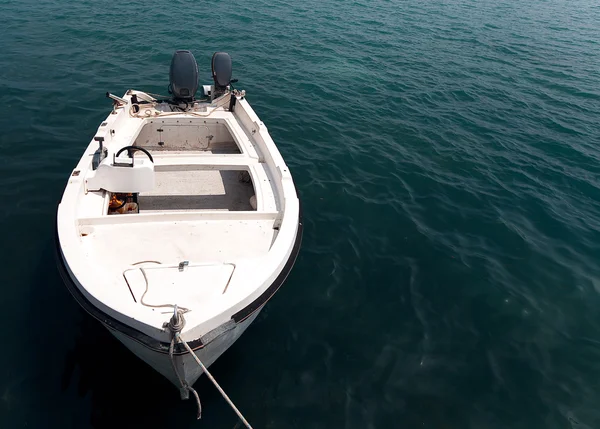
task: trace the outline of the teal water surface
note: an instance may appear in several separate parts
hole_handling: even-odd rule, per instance
[[[196,422],[194,402],[180,401],[177,390],[133,356],[79,308],[59,280],[53,254],[54,215],[67,177],[110,107],[105,91],[121,94],[131,87],[164,94],[172,51],[183,48],[194,51],[205,83],[209,81],[210,55],[219,50],[231,53],[238,84],[270,131],[292,171],[304,205],[305,229],[303,248],[292,275],[249,330],[213,367],[214,374],[255,428],[524,428],[600,428],[600,404],[600,6],[593,0],[314,1],[124,2],[0,0],[3,22],[0,49],[0,192],[2,229],[0,395],[0,428],[235,428],[238,420],[205,378],[195,384],[204,404],[203,420]]]

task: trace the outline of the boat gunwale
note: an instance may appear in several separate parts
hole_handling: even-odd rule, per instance
[[[109,329],[117,331],[157,353],[168,354],[170,343],[160,341],[111,316],[94,305],[81,291],[72,278],[61,250],[58,229],[58,218],[55,223],[55,255],[60,276],[72,296],[85,311]],[[264,292],[248,305],[232,315],[230,319],[237,325],[245,320],[266,304],[279,289],[286,280],[294,265],[300,250],[303,233],[303,221],[302,204],[298,197],[299,204],[298,221],[295,240],[288,258],[283,268],[270,286],[266,288]],[[205,343],[199,338],[187,342],[194,351],[202,349],[211,342]],[[184,355],[189,352],[180,344],[175,344],[174,355]],[[219,337],[215,337],[211,341]]]

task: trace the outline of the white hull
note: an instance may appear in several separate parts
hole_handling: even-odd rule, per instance
[[[158,100],[143,92],[130,90],[122,98],[114,96],[113,110],[101,124],[70,176],[57,211],[56,239],[61,275],[71,293],[83,308],[102,323],[130,350],[178,387],[192,385],[203,372],[182,343],[177,342],[174,352],[175,372],[169,354],[169,347],[174,336],[191,347],[205,366],[209,366],[236,341],[286,279],[297,257],[302,237],[301,206],[290,172],[264,124],[249,105],[244,92],[223,86],[217,98],[194,100]],[[175,311],[181,324],[167,324]]]
[[[177,388],[181,388],[181,384],[177,376],[174,372],[173,366],[167,353],[161,353],[146,347],[127,336],[105,325],[109,331],[133,353],[173,383]],[[260,311],[259,309],[251,316],[211,342],[204,347],[194,352],[207,368],[213,363],[230,347],[231,347],[257,317]],[[202,374],[203,372],[189,353],[175,356],[175,362],[179,375],[184,378],[188,385],[192,386]]]

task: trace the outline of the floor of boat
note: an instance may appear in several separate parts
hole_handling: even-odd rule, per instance
[[[163,264],[176,264],[184,260],[199,262],[231,262],[247,259],[259,258],[268,253],[276,232],[273,228],[274,219],[254,219],[252,220],[222,220],[163,222],[148,222],[94,225],[82,238],[82,244],[85,256],[91,261],[102,261],[103,269],[114,271],[117,277],[128,267],[141,261],[158,261]]]
[[[207,148],[194,147],[196,148],[186,148],[183,144],[171,143],[168,145],[162,146],[155,143],[145,143],[140,146],[150,151],[150,152],[176,154],[191,154],[195,153],[200,154],[241,154],[240,150],[237,144],[233,141],[227,142],[217,142],[209,144]]]
[[[227,170],[193,170],[189,171],[156,171],[155,176],[155,188],[149,192],[140,193],[138,200],[140,213],[169,211],[173,210],[182,211],[213,210],[238,211],[247,211],[254,210],[250,202],[254,194],[253,183],[245,181],[241,171]]]

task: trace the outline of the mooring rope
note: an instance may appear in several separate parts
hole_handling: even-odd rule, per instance
[[[196,400],[198,409],[197,414],[197,419],[200,419],[202,410],[200,399],[198,394],[180,375],[176,365],[173,352],[176,340],[178,337],[179,333],[183,328],[185,324],[184,312],[175,305],[174,308],[174,313],[169,322],[165,324],[171,333],[171,341],[169,349],[169,355],[173,369],[181,385],[182,389],[187,390],[187,392],[191,392],[194,396]],[[188,398],[182,396],[183,400]]]
[[[132,103],[129,109],[129,113],[131,117],[142,118],[147,118],[159,116],[161,117],[170,116],[182,115],[182,114],[205,118],[210,116],[221,107],[225,107],[229,103],[232,96],[237,97],[245,97],[246,93],[245,90],[237,90],[235,89],[226,93],[220,97],[212,101],[207,107],[207,111],[203,113],[186,109],[180,112],[163,112],[155,109],[159,101],[150,101],[149,103],[151,107],[143,107],[138,106],[139,110],[138,112],[134,112],[134,106]]]
[[[251,425],[247,421],[232,401],[220,386],[212,375],[186,342],[182,340],[179,333],[176,333],[175,336],[185,347],[204,372],[209,378],[221,394],[248,429],[252,429]]]
[[[247,428],[252,429],[252,427],[232,401],[198,357],[188,343],[181,338],[180,333],[186,323],[183,314],[184,312],[176,307],[173,315],[169,322],[164,325],[171,331],[172,337],[169,353],[174,370],[183,388],[194,394],[196,398],[198,406],[198,420],[201,416],[201,405],[199,397],[196,391],[190,386],[187,383],[179,374],[174,361],[173,352],[175,341],[180,342],[194,359],[214,385]]]

